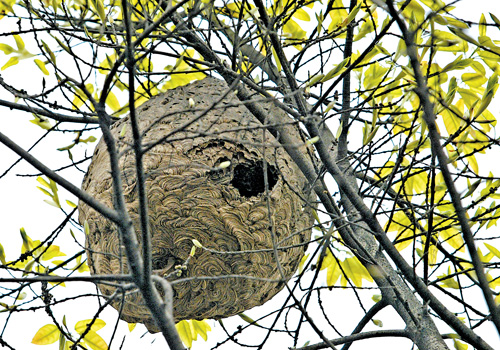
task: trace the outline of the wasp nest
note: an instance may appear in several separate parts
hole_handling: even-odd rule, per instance
[[[294,163],[269,132],[264,130],[262,126],[232,92],[226,95],[228,87],[222,80],[207,78],[189,85],[171,90],[144,103],[137,111],[144,146],[154,145],[144,157],[152,246],[152,266],[155,274],[173,280],[192,277],[238,275],[242,278],[194,279],[173,285],[174,295],[174,316],[177,321],[188,319],[222,318],[237,314],[264,303],[278,293],[296,270],[310,238],[312,219],[306,181]],[[127,272],[124,254],[116,228],[111,223],[80,201],[80,223],[87,221],[89,228],[86,245],[89,265],[92,274],[119,274]],[[134,154],[130,149],[132,139],[128,116],[112,125],[112,132],[117,140],[121,156],[119,162],[126,204],[136,231],[140,231]],[[113,207],[112,182],[108,155],[104,141],[100,140],[81,188],[101,202]],[[138,292],[125,296],[123,306],[120,298],[112,304],[117,309],[122,308],[121,318],[126,321],[144,323],[152,333],[158,330]],[[207,249],[198,249],[182,271],[177,268],[186,262],[193,246],[193,240],[197,240]],[[279,260],[285,279],[281,277],[273,250],[273,231],[277,245]],[[114,286],[99,285],[103,294],[109,296],[117,290]],[[261,103],[268,113],[284,113],[269,104]],[[267,169],[268,197],[266,191],[264,169]],[[247,278],[243,276],[264,278],[270,281]]]

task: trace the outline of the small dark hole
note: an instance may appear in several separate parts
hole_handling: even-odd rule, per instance
[[[163,252],[158,254],[153,254],[152,259],[152,268],[153,270],[157,270],[164,269],[169,263],[169,255]]]
[[[241,196],[249,197],[256,196],[265,191],[264,172],[262,162],[253,162],[242,163],[237,165],[234,170],[234,176],[231,183],[239,192]],[[267,175],[269,190],[270,190],[274,187],[278,180],[278,176],[276,168],[268,163],[267,168]]]

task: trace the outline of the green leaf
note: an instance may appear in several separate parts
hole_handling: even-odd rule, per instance
[[[309,80],[306,84],[306,86],[313,86],[319,82],[323,79],[325,75],[323,74],[317,74],[315,75],[309,79]]]
[[[87,220],[85,220],[84,225],[84,232],[87,237],[90,233],[90,230],[89,225]]]
[[[66,338],[63,333],[60,333],[59,338],[59,350],[65,350],[66,344]]]
[[[22,253],[24,253],[31,250],[32,248],[32,241],[30,237],[27,234],[24,228],[22,227],[20,228],[20,232],[22,239],[23,242],[22,247]]]
[[[325,82],[331,79],[341,73],[342,69],[350,62],[350,56],[342,61],[332,69],[322,78],[321,82]]]
[[[39,329],[35,335],[32,340],[32,343],[38,345],[46,345],[54,343],[59,339],[60,332],[56,325],[51,324],[47,324]]]
[[[470,35],[465,34],[463,30],[456,28],[455,28],[448,26],[448,28],[451,32],[459,37],[464,40],[473,44],[477,46],[480,46],[478,41],[469,36]]]
[[[496,27],[500,29],[500,21],[494,14],[490,13],[489,14],[491,18],[495,23],[498,26]]]
[[[89,138],[84,139],[80,139],[79,142],[86,143],[91,143],[96,141],[97,140],[96,137],[92,136],[87,137]]]
[[[237,315],[246,322],[250,324],[253,324],[258,325],[258,323],[254,320],[245,314],[244,313],[241,313]]]
[[[467,179],[468,189],[468,191],[464,194],[462,198],[465,198],[469,196],[474,193],[478,186],[480,185],[481,181],[482,180],[478,180],[471,184],[469,179]]]
[[[480,103],[478,108],[476,110],[474,116],[474,118],[476,118],[484,112],[491,102],[496,90],[498,87],[498,76],[495,72],[488,80],[487,86]]]
[[[324,20],[324,16],[321,10],[320,13],[315,13],[316,18],[317,22],[316,29],[318,34],[320,34],[322,29],[322,25]]]
[[[0,261],[4,266],[6,263],[6,258],[4,249],[2,245],[0,243]]]
[[[55,65],[56,61],[56,58],[54,54],[48,45],[42,40],[41,41],[42,45],[46,53],[49,54],[51,61],[51,63]]]
[[[104,5],[102,0],[91,0],[90,2],[97,13],[100,19],[102,24],[105,24],[106,22],[106,17],[105,12]]]
[[[460,55],[459,57],[452,62],[446,65],[441,71],[442,73],[447,72],[453,70],[461,70],[466,68],[471,65],[474,61],[473,59],[463,59],[463,55]]]

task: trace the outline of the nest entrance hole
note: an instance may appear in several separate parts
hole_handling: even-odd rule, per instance
[[[248,197],[256,196],[265,191],[264,165],[261,161],[253,162],[255,161],[250,161],[238,164],[234,169],[233,178],[231,183],[239,192],[241,196]],[[278,180],[278,173],[276,168],[272,164],[267,164],[267,179],[269,190],[270,190],[274,187]]]

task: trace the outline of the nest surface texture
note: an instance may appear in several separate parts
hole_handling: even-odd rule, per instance
[[[257,277],[274,280],[266,281],[246,278],[194,279],[173,284],[175,320],[191,319],[222,318],[237,314],[264,303],[278,293],[296,270],[310,238],[313,220],[308,203],[311,198],[304,178],[294,163],[276,141],[231,92],[224,97],[229,88],[222,80],[207,78],[186,86],[173,89],[150,100],[139,107],[137,113],[144,146],[162,140],[147,152],[144,158],[152,247],[152,264],[154,273],[171,281],[194,277],[236,275]],[[89,266],[92,274],[122,274],[128,271],[123,248],[117,231],[113,224],[84,203],[79,202],[79,222],[88,222],[89,228],[86,244]],[[134,153],[130,148],[132,138],[129,118],[125,117],[112,126],[112,132],[117,140],[121,155],[119,163],[126,204],[139,240],[140,234]],[[102,139],[97,146],[81,188],[109,207],[113,207],[112,180],[107,149]],[[137,291],[126,295],[122,306],[120,296],[111,304],[118,309],[122,308],[121,318],[126,321],[144,323],[151,332],[159,331]],[[198,248],[179,277],[174,267],[185,263],[193,246],[193,238],[212,251]],[[273,248],[273,231],[278,249],[279,262],[286,278],[281,278]],[[103,294],[110,297],[117,289],[111,285],[99,285]],[[284,113],[269,104],[261,103],[268,113]],[[264,171],[267,167],[268,197],[266,192]],[[228,160],[231,166],[224,168],[218,166]]]

